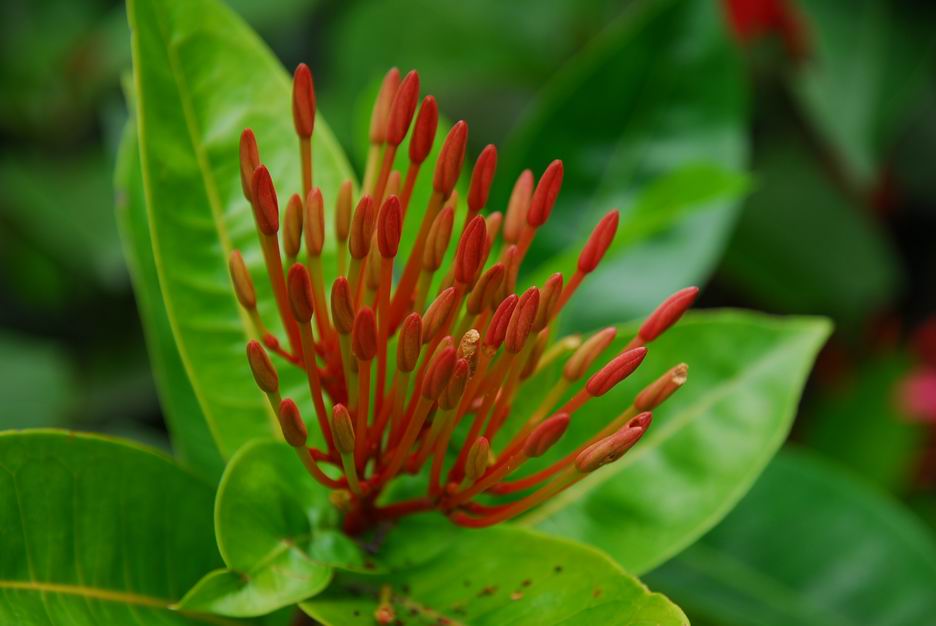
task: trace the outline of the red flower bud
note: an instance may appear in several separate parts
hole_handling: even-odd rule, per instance
[[[541,456],[547,452],[564,434],[570,422],[570,417],[568,413],[559,413],[549,418],[538,425],[530,434],[525,441],[523,449],[525,456],[533,458]]]
[[[481,152],[475,164],[471,179],[467,200],[469,212],[473,214],[480,212],[487,202],[491,185],[495,174],[497,162],[497,148],[490,143]]]
[[[585,274],[592,272],[597,266],[613,241],[619,222],[619,210],[612,210],[604,216],[594,229],[580,254],[578,262],[578,270]]]
[[[472,282],[481,264],[486,244],[486,223],[483,217],[477,215],[467,224],[456,249],[454,268],[454,276],[456,281],[465,284]]]
[[[377,333],[376,318],[372,310],[368,307],[362,307],[355,316],[351,336],[352,351],[357,358],[362,361],[369,361],[375,357],[377,350]]]
[[[500,304],[495,311],[489,324],[484,340],[485,345],[495,349],[500,347],[504,340],[507,332],[508,326],[519,299],[515,294],[509,294]]]
[[[467,359],[460,358],[456,360],[452,375],[447,386],[446,386],[438,400],[440,408],[444,410],[453,409],[458,405],[467,384],[467,380],[470,373],[470,365]]]
[[[314,301],[312,283],[307,269],[301,263],[296,263],[289,269],[287,277],[288,294],[292,313],[296,320],[302,324],[308,323],[312,318],[314,310]]]
[[[527,221],[529,225],[535,228],[543,225],[549,217],[561,187],[563,178],[563,165],[561,160],[554,160],[545,170],[533,193],[527,215]]]
[[[437,130],[438,120],[438,110],[436,102],[433,96],[426,96],[423,100],[417,115],[409,147],[410,161],[415,164],[422,164],[431,152]]]
[[[539,289],[531,286],[519,299],[508,324],[504,344],[505,348],[508,352],[517,353],[521,350],[530,334],[539,307],[540,295]]]
[[[300,63],[295,71],[293,81],[293,119],[296,132],[300,137],[309,138],[313,133],[316,110],[316,102],[313,77],[310,70],[306,64]]]
[[[419,97],[419,74],[415,71],[410,71],[403,80],[397,90],[390,107],[387,126],[386,141],[390,146],[399,146],[405,137],[413,117]]]
[[[645,320],[638,333],[638,338],[647,343],[651,342],[677,322],[686,311],[691,307],[697,296],[699,291],[697,287],[687,287],[673,294],[661,303],[653,313]]]
[[[450,195],[458,180],[464,160],[467,140],[467,124],[463,121],[459,121],[452,127],[447,136],[440,152],[436,167],[433,185],[435,191],[446,197]]]
[[[300,447],[305,446],[308,436],[307,430],[297,406],[293,400],[287,398],[281,401],[278,412],[278,420],[284,438],[289,445],[293,447]]]
[[[561,273],[554,273],[546,282],[542,290],[539,304],[539,308],[533,326],[533,331],[538,332],[544,329],[548,324],[552,318],[558,305],[562,293],[563,285],[563,278]]]
[[[384,201],[377,219],[377,235],[378,249],[382,258],[393,258],[397,254],[401,238],[403,217],[400,202],[396,195],[391,195]]]
[[[279,228],[279,213],[277,195],[269,172],[265,165],[260,165],[254,172],[252,180],[252,192],[254,200],[255,218],[258,228],[264,235],[275,235]]]
[[[636,370],[646,356],[647,350],[641,346],[624,352],[613,359],[591,377],[586,384],[586,391],[593,397],[602,396],[613,388],[617,384]]]

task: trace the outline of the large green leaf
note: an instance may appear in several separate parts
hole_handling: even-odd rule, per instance
[[[160,454],[143,447],[104,438],[57,431],[44,430],[0,433],[0,588],[0,623],[21,626],[96,626],[112,624],[149,624],[184,625],[229,623],[216,618],[172,611],[168,609],[205,570],[218,565],[211,529],[211,488]]]
[[[797,407],[800,393],[815,356],[831,329],[826,321],[810,318],[773,318],[734,310],[693,314],[651,345],[646,359],[637,372],[606,395],[592,400],[576,414],[556,453],[561,453],[588,438],[631,402],[634,394],[672,365],[685,361],[689,366],[689,383],[658,410],[647,436],[620,461],[602,469],[528,514],[521,523],[598,546],[620,562],[630,572],[641,573],[673,556],[714,525],[749,488],[786,436]],[[553,365],[528,383],[531,389],[544,389],[559,378],[558,365]],[[522,416],[541,400],[531,393],[517,402],[513,411]],[[622,348],[637,327],[624,327],[609,351]]]
[[[936,579],[936,544],[926,528],[905,510],[826,462],[802,452],[781,452],[745,499],[724,521],[698,543],[648,577],[681,601],[694,615],[724,625],[801,626],[912,626],[931,623],[936,607],[933,583]]]
[[[230,461],[222,478],[215,506],[215,530],[221,554],[228,568],[209,573],[179,603],[182,608],[233,616],[253,616],[266,614],[317,594],[330,584],[334,567],[363,571],[364,563],[358,547],[338,529],[338,511],[328,502],[328,491],[310,478],[290,447],[271,441],[257,441],[244,446]]]
[[[162,300],[158,276],[153,257],[143,190],[135,125],[131,121],[125,128],[120,147],[115,178],[115,198],[118,223],[124,245],[124,253],[129,266],[139,312],[142,322],[152,369],[164,414],[176,453],[187,464],[211,479],[219,477],[223,468],[223,462],[187,376],[176,346]]]
[[[569,313],[578,325],[617,321],[644,314],[675,289],[704,279],[716,261],[735,216],[740,185],[712,186],[713,180],[736,178],[746,159],[746,107],[743,74],[733,46],[724,36],[721,13],[715,3],[680,0],[645,0],[636,3],[554,78],[508,144],[495,191],[495,206],[503,206],[515,177],[523,167],[532,167],[537,176],[552,158],[565,160],[564,186],[552,218],[541,230],[524,266],[525,271],[536,270],[538,264],[555,271],[575,269],[568,264],[556,267],[552,257],[562,249],[582,243],[589,230],[608,209],[620,207],[624,224],[631,220],[651,188],[683,168],[707,168],[716,178],[672,185],[683,195],[665,204],[678,204],[679,218],[616,250],[570,305]],[[586,306],[590,301],[602,301],[600,310]],[[610,280],[617,288],[607,289]]]
[[[685,615],[663,595],[652,593],[605,555],[588,547],[509,526],[479,531],[458,530],[446,525],[412,521],[392,530],[387,544],[381,547],[380,558],[395,568],[390,574],[365,577],[342,573],[326,592],[301,605],[307,613],[327,626],[372,625],[382,588],[389,591],[392,610],[399,619],[408,624],[539,625],[600,623],[609,625],[680,626],[689,625]],[[415,558],[412,545],[422,543],[436,548]]]
[[[154,258],[169,322],[193,390],[223,457],[229,457],[244,441],[276,432],[274,415],[252,383],[242,351],[250,332],[231,290],[225,264],[231,249],[241,249],[256,280],[261,315],[267,324],[277,329],[275,306],[262,266],[262,259],[249,208],[240,191],[237,144],[240,133],[247,126],[256,132],[263,161],[267,164],[283,197],[299,189],[298,149],[291,119],[290,80],[274,57],[242,21],[216,0],[133,0],[128,3],[136,86],[135,98],[143,177]],[[317,119],[313,144],[316,184],[321,186],[330,207],[340,182],[353,176],[322,118]],[[284,391],[302,401],[303,380],[297,368],[282,368]]]
[[[823,138],[833,146],[845,175],[864,189],[874,184],[880,166],[907,125],[908,114],[925,105],[921,95],[932,72],[936,43],[932,36],[933,8],[927,3],[901,3],[884,0],[856,0],[845,3],[805,0],[799,4],[805,16],[811,52],[802,69],[793,78],[793,92]]]

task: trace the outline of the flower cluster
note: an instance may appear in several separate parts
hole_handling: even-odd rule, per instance
[[[278,416],[283,435],[313,478],[334,491],[332,501],[345,512],[345,530],[355,534],[381,521],[420,511],[438,510],[460,526],[481,527],[511,519],[619,458],[638,442],[651,424],[651,412],[686,381],[687,366],[678,364],[639,393],[621,414],[566,456],[541,471],[518,478],[511,477],[527,460],[544,455],[564,434],[571,419],[591,399],[605,394],[642,364],[648,344],[676,322],[695,300],[697,289],[689,287],[669,297],[649,316],[626,347],[586,380],[586,375],[616,337],[615,328],[605,328],[585,340],[575,336],[549,342],[557,317],[584,279],[596,268],[615,237],[620,214],[612,210],[598,222],[582,250],[572,277],[553,274],[544,284],[516,293],[519,269],[539,228],[548,220],[563,181],[563,163],[554,160],[536,181],[528,169],[519,175],[505,211],[483,214],[496,168],[498,152],[492,144],[483,149],[473,167],[466,202],[468,215],[456,225],[457,184],[466,154],[467,124],[459,120],[445,137],[433,173],[431,197],[422,212],[409,210],[414,186],[436,139],[439,111],[432,95],[419,100],[419,74],[388,71],[373,108],[363,189],[358,198],[350,180],[340,187],[330,219],[337,244],[338,276],[327,284],[321,259],[326,235],[325,198],[315,185],[311,145],[316,113],[313,79],[307,65],[298,66],[293,81],[293,116],[301,154],[302,193],[290,196],[282,221],[275,187],[249,128],[241,136],[240,159],[243,193],[252,207],[267,273],[287,338],[282,344],[267,328],[259,315],[252,279],[239,252],[230,255],[230,271],[235,292],[260,340],[249,341],[246,352],[255,380]],[[280,398],[278,374],[269,354],[305,371],[323,444],[310,447],[307,429],[294,400]],[[532,414],[514,418],[510,408],[532,374],[558,359],[566,359],[560,376]],[[424,495],[391,503],[380,497],[401,473],[417,474],[429,466]],[[400,255],[401,234],[406,216],[422,221],[411,249]],[[411,131],[406,174],[393,169],[399,148]],[[450,269],[441,271],[452,240],[456,247]],[[508,430],[513,436],[501,434],[510,419],[524,420]]]

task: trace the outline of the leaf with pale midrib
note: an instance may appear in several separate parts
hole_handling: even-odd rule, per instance
[[[19,626],[98,626],[158,623],[175,626],[246,623],[239,621],[173,611],[168,609],[203,572],[219,564],[211,528],[212,489],[161,454],[144,447],[96,436],[48,430],[10,431],[0,434],[0,538],[3,548],[0,564],[0,623]]]
[[[261,316],[268,326],[279,329],[275,303],[266,278],[251,211],[241,192],[237,145],[241,131],[250,126],[256,133],[263,162],[270,168],[283,208],[290,194],[300,189],[298,142],[292,127],[290,81],[280,64],[250,29],[226,7],[213,0],[132,0],[127,5],[132,34],[136,109],[143,177],[155,265],[171,329],[192,388],[222,456],[226,458],[248,440],[277,433],[274,415],[252,382],[243,349],[251,334],[231,288],[226,262],[231,249],[241,249],[255,280]],[[321,187],[330,210],[341,182],[354,176],[320,115],[314,135],[315,184]],[[284,395],[294,396],[308,419],[313,414],[300,370],[283,365],[281,372]],[[326,248],[327,267],[333,262],[333,247]]]

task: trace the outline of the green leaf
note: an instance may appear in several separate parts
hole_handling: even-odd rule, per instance
[[[154,260],[143,192],[139,150],[135,125],[131,120],[125,128],[119,150],[115,181],[115,198],[118,223],[124,245],[124,254],[128,263],[151,364],[162,407],[175,451],[184,462],[210,479],[218,479],[223,468],[223,462],[186,373],[173,337],[159,285],[159,280]]]
[[[668,368],[682,361],[689,365],[689,383],[655,412],[654,422],[644,439],[626,456],[543,504],[521,520],[524,524],[594,545],[605,551],[631,572],[641,573],[673,556],[718,522],[744,494],[784,440],[795,413],[803,385],[815,355],[830,332],[829,323],[815,318],[775,318],[736,311],[694,313],[653,343],[641,368],[603,397],[593,399],[577,413],[554,455],[564,453],[595,433],[632,401],[634,395]],[[546,388],[558,380],[560,364],[553,364],[528,383],[530,389]],[[607,353],[622,349],[637,327],[623,327]],[[540,397],[521,398],[513,409],[519,415],[527,414]]]
[[[763,305],[782,312],[829,315],[846,327],[856,327],[895,297],[900,277],[896,251],[879,226],[872,221],[865,210],[850,199],[821,174],[821,163],[810,154],[803,143],[790,140],[791,128],[768,135],[768,143],[755,157],[755,167],[758,177],[758,187],[745,208],[725,256],[723,270],[727,281]]]
[[[292,126],[289,77],[269,51],[237,16],[215,0],[131,0],[128,4],[136,85],[135,99],[145,193],[154,258],[169,322],[194,393],[221,453],[226,458],[248,440],[277,433],[274,415],[253,383],[242,352],[251,332],[231,290],[226,263],[232,249],[241,249],[256,281],[261,317],[272,328],[279,329],[274,300],[266,280],[251,211],[239,188],[238,137],[246,126],[255,131],[263,161],[269,167],[285,204],[286,196],[300,188],[297,141]],[[317,118],[314,142],[315,180],[329,203],[333,202],[340,182],[353,176],[322,118]],[[297,368],[281,368],[284,395],[295,396],[311,416],[311,405],[302,389],[305,382]]]
[[[169,610],[169,606],[205,571],[219,563],[212,543],[210,487],[174,464],[170,459],[147,448],[102,437],[48,430],[0,433],[0,593],[0,623],[36,626],[95,626],[105,624],[157,623],[176,626],[227,623],[216,618]]]
[[[689,625],[685,615],[661,594],[652,593],[602,553],[588,547],[509,526],[477,531],[463,531],[444,523],[432,525],[411,522],[391,531],[388,545],[381,547],[381,558],[398,566],[391,574],[365,577],[341,574],[326,592],[300,605],[310,616],[328,626],[373,625],[381,591],[386,585],[395,615],[407,623],[465,625],[539,625],[600,623],[610,625]],[[424,543],[437,547],[428,555],[413,561],[411,544]]]
[[[804,0],[799,7],[805,16],[811,50],[802,70],[793,77],[794,94],[824,139],[830,143],[839,157],[846,175],[864,189],[873,185],[880,165],[906,127],[908,114],[924,104],[919,99],[931,75],[936,45],[930,28],[934,14],[931,6],[924,4],[905,4],[880,0],[861,0],[845,3]]]
[[[911,375],[912,359],[905,353],[895,353],[864,361],[853,374],[811,402],[812,408],[803,428],[802,440],[825,457],[839,462],[869,482],[883,489],[899,493],[910,490],[922,457],[925,453],[928,425],[917,422],[902,408],[899,385]]]
[[[913,626],[931,622],[936,606],[933,583],[936,578],[936,544],[926,528],[904,509],[828,463],[803,452],[784,451],[777,457],[748,495],[724,521],[698,543],[648,577],[681,601],[694,615],[724,625],[870,626],[874,625]]]
[[[3,408],[0,412],[0,429],[13,428],[58,426],[64,424],[75,399],[76,391],[70,363],[59,345],[51,342],[3,331],[0,334],[0,396]]]
[[[364,564],[358,547],[339,530],[337,510],[328,502],[328,491],[310,478],[290,447],[273,441],[256,441],[245,446],[230,460],[220,483],[215,508],[215,528],[219,549],[228,568],[209,573],[179,602],[181,608],[238,617],[263,615],[313,596],[330,584],[334,567],[364,571]]]
[[[564,186],[551,219],[540,231],[524,265],[524,271],[569,271],[572,264],[555,265],[553,258],[561,250],[582,243],[593,225],[611,208],[620,207],[624,224],[628,224],[665,184],[670,190],[663,195],[673,212],[673,223],[641,233],[641,237],[621,245],[584,286],[569,314],[577,326],[644,315],[670,292],[707,277],[718,257],[734,219],[740,188],[736,181],[746,159],[746,107],[743,74],[735,50],[723,32],[723,19],[716,4],[674,0],[640,1],[556,75],[508,144],[496,185],[494,206],[503,206],[518,171],[527,166],[539,175],[552,158],[565,160]],[[687,184],[685,171],[702,168],[717,174],[710,182],[702,178]],[[600,313],[581,304],[593,300],[604,302]],[[711,186],[717,180],[729,181],[721,186]],[[618,288],[606,289],[611,279]]]

